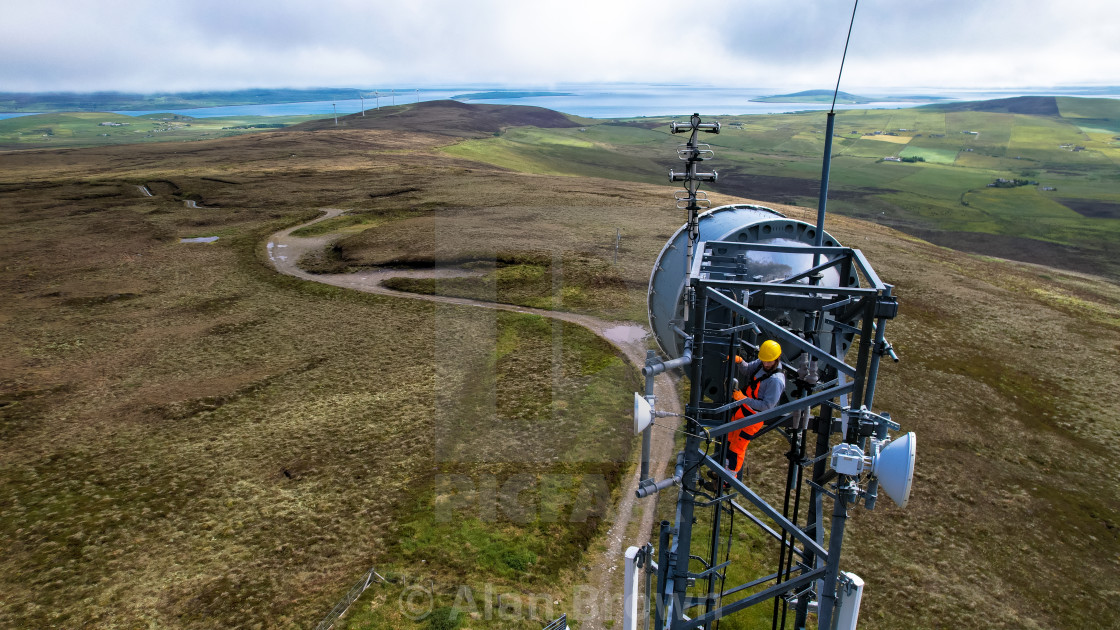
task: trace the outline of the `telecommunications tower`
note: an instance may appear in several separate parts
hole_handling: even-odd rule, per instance
[[[670,172],[670,181],[683,183],[676,206],[687,211],[687,222],[669,240],[654,265],[647,296],[650,325],[664,357],[650,351],[645,367],[646,393],[634,397],[635,430],[643,434],[643,462],[638,497],[678,490],[674,520],[661,522],[656,542],[627,550],[624,629],[647,627],[652,616],[657,630],[712,628],[723,618],[749,608],[768,605],[773,628],[805,628],[815,614],[817,629],[855,629],[863,584],[859,577],[841,570],[842,541],[849,511],[860,503],[873,510],[881,488],[900,507],[908,501],[914,465],[915,434],[890,435],[901,428],[887,413],[872,411],[881,357],[899,360],[885,337],[886,323],[898,314],[898,301],[859,250],[844,247],[824,229],[824,202],[833,120],[830,112],[821,205],[816,226],[760,206],[730,205],[712,209],[699,184],[717,180],[717,173],[700,168],[713,154],[710,146],[697,143],[698,133],[719,133],[720,126],[693,115],[688,123],[673,123],[671,132],[691,134],[677,151],[685,170]],[[659,481],[649,477],[648,457],[653,419],[666,414],[656,410],[652,381],[660,373],[680,369],[687,378],[689,395],[682,424],[685,439],[672,475]],[[774,439],[788,445],[784,491],[771,503],[728,468],[728,435],[762,422],[751,443]],[[736,356],[753,359],[767,340],[779,342],[787,384],[779,405],[736,420]],[[764,552],[772,568],[739,584],[743,572],[732,570],[744,549],[733,549],[735,523],[759,529],[771,545]],[[639,612],[640,589],[643,582],[646,594]]]

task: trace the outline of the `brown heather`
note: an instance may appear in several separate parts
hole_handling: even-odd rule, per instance
[[[0,627],[312,627],[370,565],[396,582],[371,588],[355,608],[353,627],[406,627],[397,602],[409,579],[432,579],[441,605],[450,605],[456,584],[494,582],[502,589],[556,592],[561,612],[602,529],[597,518],[441,522],[432,515],[442,473],[505,480],[514,475],[595,475],[615,489],[633,452],[627,433],[629,393],[639,382],[610,346],[578,328],[526,316],[359,294],[277,275],[267,264],[262,239],[329,206],[353,209],[340,242],[306,267],[333,271],[381,265],[463,265],[483,270],[481,278],[400,288],[451,293],[641,321],[650,265],[680,220],[667,187],[584,178],[520,174],[441,154],[454,136],[361,128],[362,120],[348,116],[346,128],[267,132],[216,141],[0,154],[0,437]],[[1120,595],[1120,414],[1110,398],[1120,391],[1120,288],[1100,279],[953,252],[873,224],[831,217],[828,229],[846,245],[860,247],[901,299],[901,313],[888,332],[904,362],[883,367],[876,405],[919,435],[918,470],[909,509],[855,510],[845,545],[845,566],[868,580],[861,620],[866,628],[994,627],[999,628],[1112,627],[1120,623],[1114,603]],[[752,451],[753,481],[772,496],[785,473],[776,440]],[[179,237],[220,235],[213,245],[179,244]],[[797,218],[812,220],[806,209],[768,204]],[[612,264],[615,228],[624,235],[617,265]]]

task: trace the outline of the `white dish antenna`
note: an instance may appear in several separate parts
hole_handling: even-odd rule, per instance
[[[831,466],[838,474],[854,476],[869,473],[871,477],[877,479],[879,486],[900,507],[905,508],[911,491],[916,454],[916,435],[912,431],[898,438],[888,442],[872,441],[873,449],[871,457],[866,456],[860,447],[854,444],[842,443],[832,447]]]
[[[916,451],[916,436],[914,432],[910,432],[888,443],[873,460],[871,473],[879,480],[879,485],[894,502],[900,507],[905,508],[910,496],[915,465]]]
[[[635,392],[634,395],[634,427],[635,435],[641,434],[652,422],[653,413],[651,405],[646,399]]]

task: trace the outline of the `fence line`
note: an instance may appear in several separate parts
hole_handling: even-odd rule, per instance
[[[373,582],[375,577],[384,583],[387,580],[375,571],[375,567],[371,567],[369,571],[363,575],[362,579],[354,585],[343,599],[339,601],[336,605],[320,623],[316,626],[316,630],[331,630],[337,621]]]

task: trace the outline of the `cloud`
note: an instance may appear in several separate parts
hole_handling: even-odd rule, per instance
[[[902,86],[981,87],[1092,84],[1120,83],[1120,40],[1111,32],[1120,17],[1120,6],[1106,1],[1054,2],[1043,0],[941,0],[934,2],[883,0],[862,0],[858,7],[844,73],[844,85],[887,87]],[[750,3],[750,10],[735,12],[728,2],[718,7],[733,16],[720,31],[720,44],[728,54],[726,67],[753,66],[754,71],[742,73],[743,79],[781,80],[819,88],[834,84],[852,10],[851,2],[783,2],[767,0]]]
[[[373,87],[490,84],[545,86],[566,82],[620,81],[806,88],[833,86],[853,5],[837,0],[756,0],[750,3],[717,0],[698,6],[664,0],[556,1],[479,0],[471,3],[430,0],[395,3],[348,0],[313,2],[290,0],[169,0],[157,3],[129,0],[95,3],[40,0],[9,6],[0,28],[0,84],[4,90],[123,90],[138,91],[329,86]],[[1109,31],[1120,19],[1120,8],[1109,2],[1051,2],[1047,0],[935,1],[861,0],[841,87],[977,87],[1120,83],[1120,40]]]

